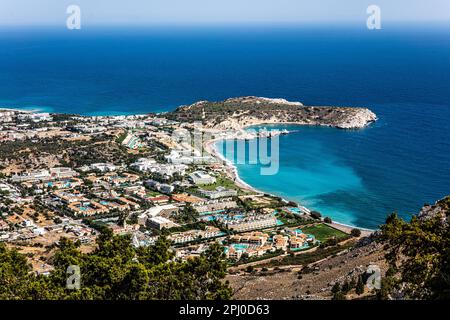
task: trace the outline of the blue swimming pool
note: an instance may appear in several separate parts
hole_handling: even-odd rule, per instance
[[[228,221],[237,220],[242,220],[246,217],[243,215],[230,215],[218,213],[209,215],[204,215],[200,218],[204,221],[213,221],[219,218],[221,218]],[[222,210],[221,212],[223,212]]]
[[[226,210],[217,210],[215,211],[211,211],[200,213],[199,214],[200,216],[204,216],[213,215],[224,212]]]
[[[249,248],[249,245],[247,244],[241,243],[237,243],[235,244],[231,244],[230,246],[239,251],[244,251]]]
[[[302,215],[302,214],[301,210],[297,207],[291,207],[287,209],[289,210],[289,211],[294,214],[301,215]]]

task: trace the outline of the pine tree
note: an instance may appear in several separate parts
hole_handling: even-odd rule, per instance
[[[227,269],[223,246],[213,243],[204,254],[184,262],[172,261],[173,253],[170,249],[171,242],[162,235],[153,246],[135,249],[132,245],[130,236],[119,236],[105,230],[98,238],[98,248],[89,254],[80,252],[78,244],[64,238],[60,240],[58,249],[53,258],[54,271],[48,276],[38,276],[32,273],[25,256],[14,250],[9,249],[0,242],[0,299],[60,299],[133,300],[156,299],[231,299],[232,292],[228,282],[223,282]],[[74,265],[80,268],[81,276],[81,289],[71,290],[65,286],[68,277],[67,268]]]
[[[335,293],[340,292],[340,283],[338,282],[336,282],[333,286],[331,290],[331,292],[335,294]]]
[[[356,285],[356,289],[355,290],[356,294],[360,295],[364,293],[364,284],[361,276],[359,276],[358,279],[358,281]]]

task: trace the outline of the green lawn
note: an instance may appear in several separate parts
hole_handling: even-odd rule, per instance
[[[119,137],[117,137],[116,141],[119,145],[120,144],[124,141],[128,134],[128,132],[126,132],[122,133]]]
[[[216,182],[213,184],[205,185],[201,185],[200,187],[205,190],[215,190],[218,186],[224,187],[228,189],[232,189],[239,190],[239,189],[235,184],[234,182],[227,178],[221,176],[216,178]]]
[[[301,228],[303,232],[307,234],[311,234],[315,236],[315,238],[321,242],[323,242],[330,238],[334,237],[338,238],[338,239],[346,236],[347,234],[341,231],[331,227],[325,224],[315,224],[317,225],[310,226],[306,226],[302,228]]]
[[[149,197],[154,197],[161,196],[164,195],[156,191],[148,190],[147,191],[146,195]]]
[[[282,222],[284,226],[296,226],[309,223],[311,222],[299,216],[294,216],[291,218],[287,218],[284,216],[277,215],[276,218]],[[303,229],[302,227],[301,229]]]

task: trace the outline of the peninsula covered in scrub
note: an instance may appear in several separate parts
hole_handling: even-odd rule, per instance
[[[232,98],[218,102],[202,101],[186,106],[181,106],[174,111],[164,115],[169,119],[184,122],[192,122],[201,121],[204,126],[217,129],[240,129],[244,127],[255,125],[265,124],[290,123],[304,125],[316,125],[327,126],[345,129],[354,129],[364,127],[377,120],[376,115],[370,110],[366,108],[352,107],[314,106],[306,106],[299,102],[290,102],[284,99],[274,99],[248,96],[250,97],[244,97]]]

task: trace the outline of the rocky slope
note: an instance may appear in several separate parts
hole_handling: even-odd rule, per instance
[[[418,215],[419,220],[424,220],[429,219],[435,217],[440,217],[441,221],[444,223],[448,224],[448,219],[450,215],[450,196],[448,196],[436,202],[435,204],[431,205],[424,205],[424,207],[423,207]]]
[[[375,264],[381,268],[383,274],[387,268],[382,245],[372,242],[370,244],[356,247],[312,264],[308,266],[309,271],[302,271],[303,266],[288,266],[277,270],[270,268],[265,273],[259,268],[252,274],[245,272],[229,275],[227,277],[233,290],[233,298],[238,300],[245,299],[265,299],[288,300],[305,299],[312,300],[331,299],[333,295],[331,291],[335,282],[343,283],[346,281],[357,280],[358,276],[366,272],[369,265]]]
[[[363,238],[355,245],[350,248],[308,265],[293,265],[283,266],[277,269],[271,268],[264,270],[256,265],[253,272],[249,273],[242,270],[238,272],[230,273],[227,277],[233,290],[233,299],[331,299],[333,295],[332,290],[333,285],[337,282],[341,284],[356,279],[366,273],[370,265],[374,265],[380,268],[381,276],[385,277],[390,265],[386,257],[392,255],[389,251],[395,243],[387,240],[386,235],[379,231],[368,237]],[[429,275],[433,275],[439,268],[444,275],[441,284],[430,289],[446,291],[444,286],[448,286],[448,262],[448,233],[444,233],[440,228],[432,229],[428,225],[424,229],[420,228],[421,223],[430,219],[439,217],[445,227],[448,228],[448,218],[450,214],[450,195],[431,205],[425,205],[417,215],[419,224],[415,224],[412,228],[406,223],[406,233],[397,235],[401,245],[405,243],[410,246],[407,252],[413,252],[407,265],[412,267],[414,271],[422,270],[425,258],[429,258]],[[399,289],[392,290],[388,299],[403,299],[406,295],[404,291],[408,284],[404,273]],[[347,295],[347,299],[359,299],[366,295],[374,295],[366,286],[364,295],[360,296],[351,290]],[[395,266],[401,269],[402,265],[407,257],[404,250]],[[399,232],[397,228],[399,224],[397,222],[393,232]],[[431,279],[441,279],[435,276]],[[413,245],[414,250],[410,251]],[[419,286],[420,290],[425,289]]]
[[[377,119],[376,115],[367,108],[345,107],[317,106],[305,106],[299,102],[292,102],[282,99],[272,99],[256,97],[241,97],[239,98],[231,98],[224,101],[218,102],[201,101],[188,106],[181,106],[174,111],[166,114],[167,118],[183,122],[190,122],[201,121],[205,127],[220,129],[240,129],[247,126],[262,124],[287,123],[293,123],[305,125],[320,125],[346,129],[362,128]]]

